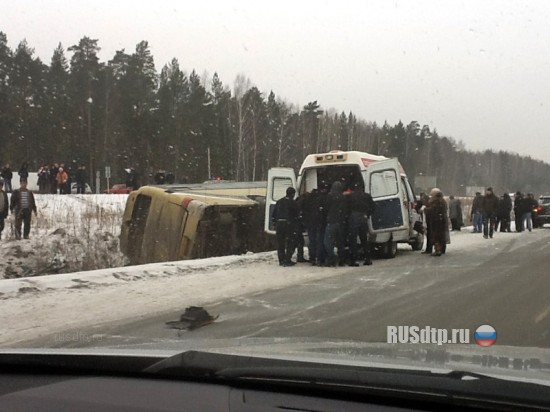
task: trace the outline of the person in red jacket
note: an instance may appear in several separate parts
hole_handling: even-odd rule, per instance
[[[59,167],[56,180],[57,181],[57,185],[59,190],[59,194],[66,194],[70,193],[70,189],[68,192],[67,189],[68,175],[65,171],[63,167]]]

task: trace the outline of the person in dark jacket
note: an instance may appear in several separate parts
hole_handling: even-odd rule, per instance
[[[317,246],[316,255],[317,265],[322,266],[326,266],[327,260],[327,254],[325,246],[324,241],[326,230],[327,201],[329,190],[329,185],[325,182],[323,180],[319,186],[319,190],[317,200],[318,205],[320,213],[319,217],[317,233]]]
[[[534,208],[538,207],[538,203],[534,197],[533,193],[528,193],[523,203],[522,208],[522,221],[523,227],[528,229],[529,232],[531,232],[533,227],[532,218],[532,213]]]
[[[6,164],[2,169],[0,176],[4,181],[4,189],[6,193],[11,193],[12,191],[12,186],[11,182],[13,177],[13,173],[9,164]]]
[[[80,165],[77,170],[75,178],[76,182],[77,190],[77,194],[85,194],[85,188],[87,180],[87,178],[86,169],[84,165]]]
[[[39,169],[37,174],[38,178],[38,182],[39,192],[40,194],[44,194],[48,193],[49,179],[49,169],[47,165],[42,165]]]
[[[350,266],[358,266],[358,248],[357,239],[359,236],[364,255],[364,265],[371,265],[370,248],[368,242],[368,221],[375,208],[375,204],[370,194],[366,193],[363,186],[357,182],[353,187],[353,191],[349,196],[350,211],[348,223],[350,234]]]
[[[13,191],[10,204],[10,210],[15,216],[15,232],[17,241],[21,239],[21,227],[23,223],[24,229],[23,236],[28,240],[31,226],[31,212],[37,213],[36,203],[35,202],[33,193],[27,189],[27,182],[25,179],[21,179],[20,184],[20,188]]]
[[[483,213],[482,207],[483,197],[480,192],[476,192],[476,196],[475,196],[472,204],[471,215],[470,217],[473,225],[473,233],[482,233]]]
[[[338,257],[340,265],[344,265],[345,251],[344,237],[343,228],[346,223],[346,200],[343,194],[343,186],[341,182],[336,181],[331,185],[331,190],[326,199],[326,225],[324,241],[325,248],[327,255],[327,264],[330,266],[337,266],[337,261],[334,252],[334,246],[336,245],[338,252]]]
[[[318,255],[319,247],[319,232],[321,231],[323,224],[323,216],[320,201],[321,199],[321,195],[318,189],[313,189],[311,193],[306,193],[297,200],[300,207],[300,211],[301,221],[307,231],[309,242],[308,250],[309,252],[309,262],[313,265],[318,265],[320,258]],[[300,257],[298,254],[298,262],[300,261]]]
[[[59,166],[56,162],[55,164],[51,164],[49,168],[49,193],[52,194],[56,194],[57,192],[58,185],[57,184],[57,177]]]
[[[510,232],[510,226],[511,224],[510,219],[510,215],[512,208],[512,201],[508,193],[504,193],[498,203],[497,216],[495,227],[495,232],[500,225],[500,232]]]
[[[4,228],[4,223],[5,219],[8,215],[9,211],[9,203],[7,193],[3,190],[4,186],[3,187],[4,182],[2,178],[0,176],[0,237],[1,239],[1,235]]]
[[[298,227],[299,208],[297,203],[294,199],[296,191],[292,186],[286,189],[286,196],[278,200],[274,209],[272,219],[276,229],[276,235],[278,246],[278,258],[280,266],[293,266],[295,262],[290,261],[295,248],[295,243]]]
[[[515,224],[516,232],[522,232],[524,228],[523,227],[522,213],[523,208],[524,198],[522,193],[518,191],[516,193],[514,197],[514,201],[513,208],[515,219]]]
[[[430,192],[430,199],[425,210],[427,220],[428,230],[430,233],[431,243],[433,244],[434,252],[430,255],[435,256],[440,256],[446,252],[446,246],[450,241],[448,219],[448,206],[444,199],[443,194],[439,189],[435,188]]]
[[[483,216],[483,236],[485,239],[493,237],[495,222],[498,206],[498,197],[494,193],[492,187],[487,187],[485,195],[482,202]]]
[[[449,206],[449,216],[451,221],[452,231],[460,231],[463,223],[462,212],[462,208],[460,200],[451,195],[449,199],[450,199]]]
[[[27,181],[29,173],[28,170],[28,162],[24,161],[26,162],[23,162],[20,169],[18,173],[21,180],[23,180]]]

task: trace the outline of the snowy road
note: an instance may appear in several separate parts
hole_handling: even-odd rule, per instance
[[[375,260],[372,267],[318,268],[303,264],[290,268],[278,267],[273,253],[149,265],[62,275],[67,278],[47,279],[11,280],[0,289],[2,309],[0,320],[3,329],[0,344],[6,346],[80,347],[204,339],[259,337],[307,337],[385,342],[387,325],[413,325],[443,328],[467,328],[474,330],[480,324],[491,324],[498,331],[498,343],[506,345],[550,347],[550,253],[550,230],[545,228],[529,233],[500,233],[490,240],[465,232],[453,233],[447,256],[435,259],[403,247],[395,260]],[[185,306],[199,305],[220,316],[215,323],[191,332],[166,329],[164,322],[178,318]]]

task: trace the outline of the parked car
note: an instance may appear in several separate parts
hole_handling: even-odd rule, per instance
[[[545,224],[550,224],[550,195],[539,196],[539,206],[533,210],[532,215],[533,226],[536,228],[541,226]]]
[[[71,183],[71,194],[77,194],[77,184],[78,183],[75,182]],[[85,186],[85,190],[84,193],[87,194],[91,194],[93,193],[91,187],[86,182]]]
[[[104,191],[104,193],[109,194],[128,194],[132,191],[131,187],[126,186],[126,184],[114,184],[109,190],[109,188]]]

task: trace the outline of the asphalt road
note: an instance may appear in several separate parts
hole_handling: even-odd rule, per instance
[[[488,240],[476,247],[454,249],[451,245],[446,256],[437,258],[403,249],[394,260],[375,260],[374,266],[353,268],[349,267],[318,270],[334,270],[335,276],[286,288],[226,299],[218,302],[205,302],[205,307],[210,313],[220,316],[214,323],[192,331],[182,331],[166,328],[165,321],[178,320],[181,310],[159,315],[131,323],[122,323],[98,330],[80,330],[85,334],[101,333],[102,338],[91,343],[81,342],[65,342],[62,346],[105,346],[174,340],[245,338],[299,337],[354,340],[368,342],[386,342],[387,326],[427,326],[446,329],[467,328],[473,332],[479,325],[488,324],[494,327],[498,333],[497,343],[503,345],[550,348],[550,229],[541,229],[529,234],[498,234],[499,241]],[[461,232],[454,236],[480,236]],[[299,273],[300,265],[288,269]]]

